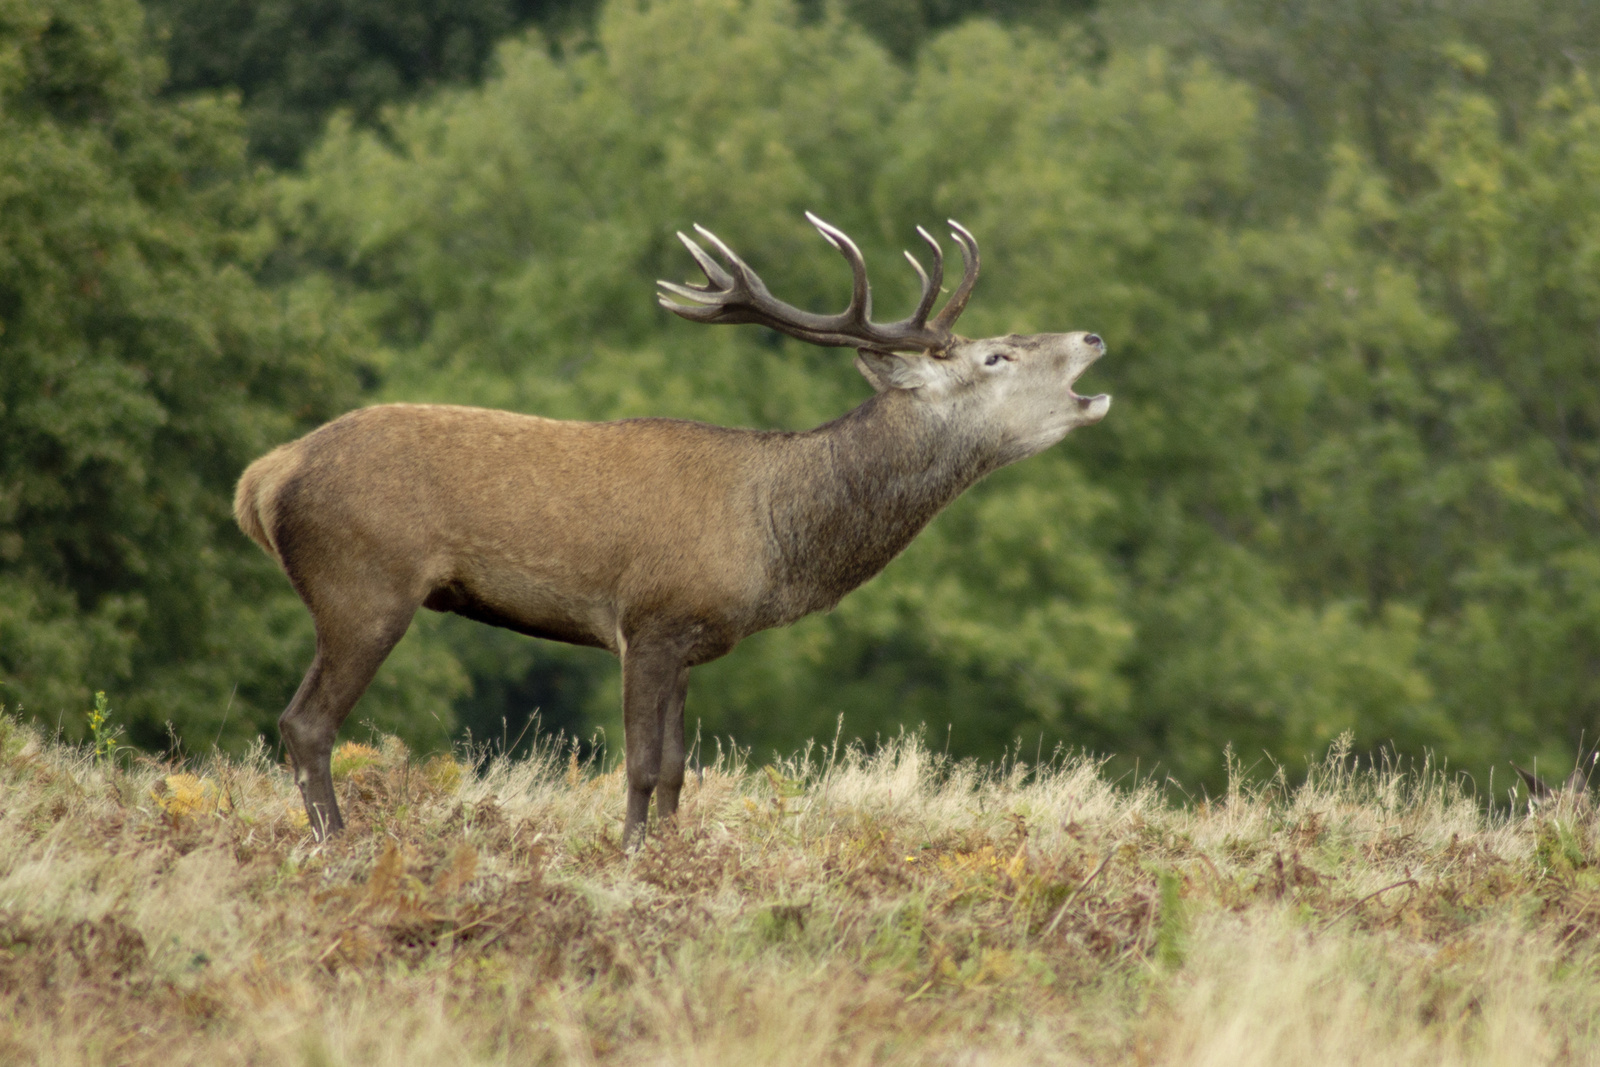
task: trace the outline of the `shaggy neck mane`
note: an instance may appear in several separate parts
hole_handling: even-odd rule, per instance
[[[791,450],[771,497],[771,533],[777,550],[776,575],[809,611],[828,606],[882,570],[940,510],[993,467],[993,458],[977,439],[964,434],[903,391],[893,390],[878,394],[844,416],[807,433],[787,438]]]

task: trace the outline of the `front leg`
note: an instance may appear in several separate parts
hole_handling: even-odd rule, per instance
[[[642,843],[651,796],[662,778],[664,747],[664,729],[670,707],[677,707],[680,720],[672,747],[676,749],[678,770],[674,784],[670,785],[672,809],[676,808],[678,788],[682,783],[682,740],[681,711],[688,670],[683,654],[669,646],[639,641],[627,645],[622,658],[625,761],[628,787],[626,819],[623,832],[623,847],[631,849]]]
[[[685,778],[686,751],[684,729],[684,710],[690,670],[686,664],[679,669],[670,698],[662,707],[662,743],[656,794],[656,811],[658,820],[663,822],[676,816],[680,794]]]

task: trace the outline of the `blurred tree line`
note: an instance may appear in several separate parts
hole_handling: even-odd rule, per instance
[[[785,299],[822,310],[844,303],[848,271],[800,217],[810,208],[851,232],[866,251],[884,315],[914,299],[914,276],[895,261],[919,225],[958,217],[980,237],[986,265],[964,332],[1095,329],[1111,347],[1085,384],[1117,397],[1109,419],[970,491],[881,576],[826,615],[754,638],[692,678],[690,720],[764,751],[844,732],[867,737],[925,723],[961,756],[1079,744],[1214,785],[1226,746],[1295,763],[1347,728],[1365,748],[1430,749],[1477,773],[1507,756],[1559,765],[1600,728],[1600,96],[1590,77],[1600,14],[1580,0],[1160,0],[1098,7],[1080,0],[898,0],[886,4],[724,0],[578,2],[301,0],[0,0],[0,700],[78,732],[91,690],[108,689],[142,744],[237,745],[272,726],[310,655],[309,622],[283,578],[228,520],[231,483],[252,456],[353,405],[391,399],[476,403],[578,419],[650,414],[800,430],[834,417],[869,394],[845,357],[756,329],[695,327],[655,308],[651,282],[694,273],[671,232],[700,221],[731,242]],[[611,658],[423,613],[353,717],[430,746],[455,734],[514,739],[536,706],[546,728],[617,730],[618,678]]]

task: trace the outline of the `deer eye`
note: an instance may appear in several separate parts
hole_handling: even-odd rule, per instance
[[[997,364],[1005,358],[1001,353],[995,352],[988,355],[984,362],[986,366],[993,366]]]

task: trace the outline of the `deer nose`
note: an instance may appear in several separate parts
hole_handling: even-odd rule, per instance
[[[1083,339],[1085,343],[1100,349],[1103,351],[1105,347],[1105,343],[1099,335],[1091,333],[1086,335]]]

